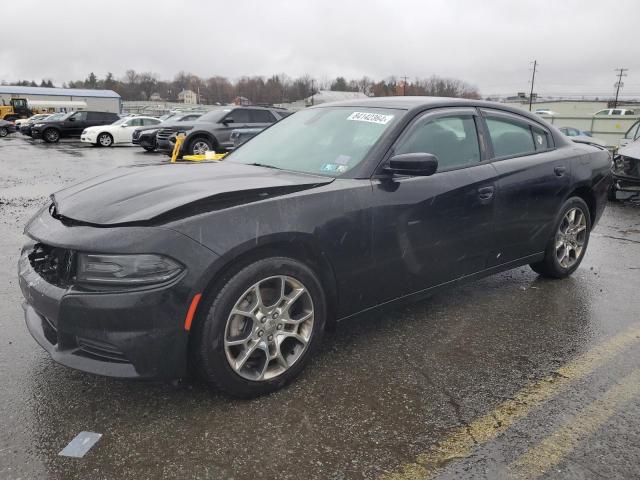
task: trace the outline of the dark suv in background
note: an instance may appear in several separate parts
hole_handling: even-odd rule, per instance
[[[156,136],[160,128],[168,128],[177,123],[184,122],[193,122],[203,115],[202,111],[194,113],[180,113],[171,115],[163,121],[161,125],[159,125],[137,128],[132,135],[132,143],[141,147],[150,152],[155,151],[157,146],[156,141]]]
[[[285,109],[274,107],[242,106],[224,106],[210,111],[205,114],[195,123],[176,126],[160,129],[157,134],[157,149],[170,155],[173,149],[173,144],[170,140],[174,134],[184,132],[186,136],[180,155],[187,154],[201,154],[211,150],[222,152],[232,149],[233,143],[231,136],[232,131],[240,129],[248,129],[265,128],[292,113]]]
[[[111,124],[120,118],[118,114],[110,112],[84,111],[69,112],[61,118],[51,121],[45,121],[34,124],[31,130],[31,134],[34,139],[41,138],[49,143],[53,143],[58,142],[60,138],[79,138],[86,127],[97,126]]]

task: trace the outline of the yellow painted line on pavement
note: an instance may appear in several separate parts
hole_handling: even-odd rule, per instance
[[[546,377],[520,390],[511,398],[505,401],[492,411],[480,417],[465,427],[460,427],[453,431],[449,436],[427,451],[419,454],[414,462],[401,466],[397,472],[382,475],[380,478],[386,480],[422,480],[431,476],[451,461],[467,457],[476,446],[494,439],[508,429],[517,421],[525,417],[536,407],[552,398],[564,387],[586,376],[640,340],[640,324],[634,324],[631,328],[615,335],[603,343],[581,354]]]
[[[625,404],[640,394],[640,369],[636,369],[597,399],[579,411],[574,417],[520,457],[509,467],[514,477],[530,479],[540,477],[551,469],[576,448],[583,439],[593,434],[600,428]]]

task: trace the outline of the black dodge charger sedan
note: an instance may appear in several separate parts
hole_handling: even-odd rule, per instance
[[[394,97],[325,104],[295,113],[262,132],[220,162],[132,166],[118,169],[53,194],[50,202],[25,227],[29,239],[18,264],[28,330],[58,363],[89,372],[120,377],[184,377],[190,365],[208,382],[233,395],[247,397],[273,391],[297,375],[319,347],[324,330],[334,322],[382,305],[421,298],[440,288],[527,264],[541,275],[560,279],[573,273],[585,255],[591,231],[603,212],[610,181],[611,158],[605,149],[575,143],[535,115],[497,103],[442,98]]]

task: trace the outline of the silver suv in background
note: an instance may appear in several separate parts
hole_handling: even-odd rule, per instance
[[[185,123],[169,129],[160,129],[157,134],[157,148],[170,156],[173,149],[173,144],[170,140],[173,135],[182,133],[186,135],[180,155],[191,154],[203,154],[208,151],[224,152],[233,148],[233,142],[231,138],[231,132],[238,129],[263,129],[292,113],[285,109],[274,107],[244,106],[224,106],[207,112],[194,123]]]

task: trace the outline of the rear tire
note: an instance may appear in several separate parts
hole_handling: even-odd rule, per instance
[[[298,375],[318,348],[324,331],[326,319],[326,304],[325,295],[318,277],[309,267],[293,259],[282,257],[270,257],[255,262],[224,277],[216,290],[207,293],[192,332],[191,347],[192,360],[201,378],[211,385],[230,395],[243,398],[250,398],[269,393],[281,388]]]
[[[109,147],[113,145],[113,138],[109,133],[103,132],[98,135],[96,141],[96,145],[100,147]]]
[[[591,228],[591,221],[589,209],[586,203],[580,197],[570,197],[561,208],[555,223],[553,233],[546,247],[544,260],[529,265],[535,272],[544,277],[558,279],[568,277],[578,268],[586,252],[589,240]]]
[[[58,142],[60,138],[60,134],[57,130],[53,128],[51,128],[44,130],[42,137],[46,143],[56,143]]]
[[[9,133],[7,128],[5,127],[0,127],[0,137],[6,137],[8,134]]]

